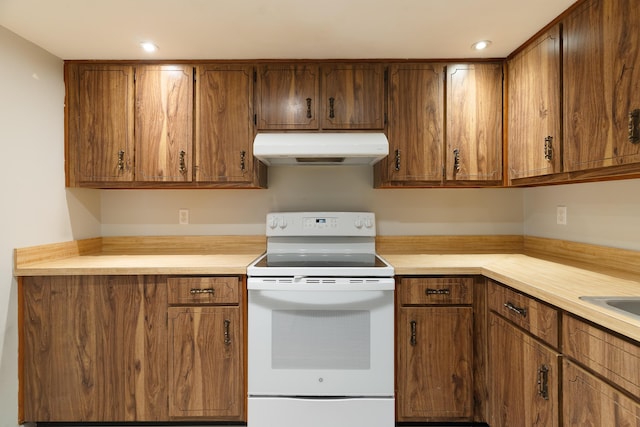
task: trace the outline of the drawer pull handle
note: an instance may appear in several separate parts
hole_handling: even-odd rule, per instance
[[[525,308],[515,306],[512,302],[508,302],[504,304],[504,307],[518,314],[523,317],[527,317],[527,309]]]
[[[550,161],[554,160],[553,159],[553,147],[552,145],[553,141],[553,137],[551,136],[547,136],[544,140],[544,156],[545,160]]]
[[[416,346],[417,342],[417,322],[415,321],[411,321],[410,324],[411,329],[411,333],[410,342],[411,346]]]
[[[425,292],[426,295],[450,295],[450,289],[426,289]]]
[[[629,113],[628,130],[628,138],[630,142],[635,144],[640,142],[640,109],[635,109]]]
[[[187,170],[185,156],[186,156],[186,152],[183,150],[182,149],[179,153],[179,172],[182,174],[186,174]]]
[[[312,99],[310,98],[306,98],[306,102],[307,110],[306,117],[308,118],[312,118]]]
[[[395,171],[400,171],[401,167],[401,153],[400,149],[396,149],[395,152],[395,168],[394,166]]]
[[[193,295],[198,295],[205,294],[214,295],[215,291],[213,288],[206,288],[202,289],[194,288],[195,289],[191,289],[190,292]]]
[[[123,150],[119,150],[118,153],[118,157],[117,168],[120,172],[124,171],[125,167],[125,163],[124,159],[125,151]]]
[[[538,395],[542,397],[545,400],[549,400],[548,382],[549,372],[549,368],[545,365],[541,365],[538,369],[538,377],[537,381],[538,389]]]
[[[461,170],[461,165],[460,150],[457,148],[453,150],[454,158],[454,163],[453,170],[454,174],[459,173]]]
[[[229,345],[231,344],[230,331],[230,327],[231,321],[226,319],[224,321],[224,343],[225,345]]]
[[[330,97],[329,100],[330,109],[329,114],[329,118],[333,119],[334,117],[335,119],[335,112],[334,107],[335,99],[334,97]]]

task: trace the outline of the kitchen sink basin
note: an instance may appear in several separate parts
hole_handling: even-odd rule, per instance
[[[579,299],[586,301],[604,308],[609,309],[634,318],[640,321],[640,296],[627,297],[613,296],[583,296]]]

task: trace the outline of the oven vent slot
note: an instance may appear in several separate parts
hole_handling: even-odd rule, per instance
[[[336,284],[336,280],[334,279],[320,279],[312,278],[308,278],[304,281],[307,283],[312,284]]]

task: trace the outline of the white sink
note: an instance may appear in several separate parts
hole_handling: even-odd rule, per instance
[[[607,309],[618,312],[636,319],[636,320],[640,320],[640,296],[629,297],[611,296],[581,296],[580,299]]]

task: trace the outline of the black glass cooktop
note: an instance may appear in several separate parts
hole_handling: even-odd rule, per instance
[[[268,254],[258,261],[255,265],[257,267],[386,267],[386,264],[374,254],[337,254],[315,253],[287,253],[283,254]]]

